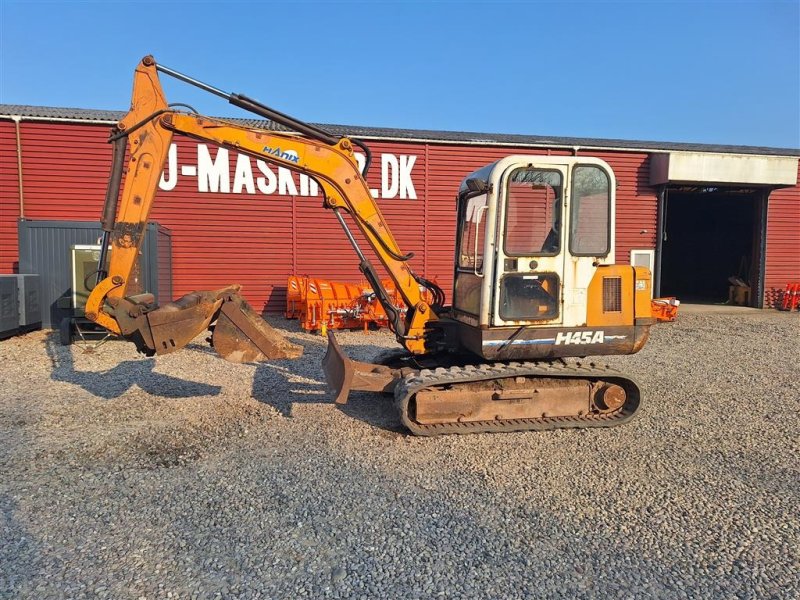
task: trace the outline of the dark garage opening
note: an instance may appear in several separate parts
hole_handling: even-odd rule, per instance
[[[750,306],[757,305],[761,258],[762,203],[763,193],[757,190],[694,187],[690,188],[670,188],[666,190],[664,232],[661,262],[661,296],[674,296],[683,302],[708,303],[723,303],[729,300],[729,277],[738,277],[751,287]]]

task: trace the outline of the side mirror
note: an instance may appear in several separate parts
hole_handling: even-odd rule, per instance
[[[487,182],[483,180],[472,178],[466,180],[466,184],[468,189],[472,192],[478,192],[482,193],[487,191],[489,186]]]

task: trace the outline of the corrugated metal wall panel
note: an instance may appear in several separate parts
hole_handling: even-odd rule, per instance
[[[160,192],[151,218],[172,231],[173,296],[177,297],[196,289],[208,289],[236,282],[243,284],[245,295],[257,309],[283,310],[287,275],[293,273],[347,280],[360,280],[357,261],[333,214],[321,208],[322,195],[303,195],[305,188],[298,175],[283,179],[273,167],[271,173],[284,193],[266,193],[261,189],[269,182],[254,160],[247,164],[256,187],[251,191],[239,172],[239,190],[235,190],[238,162],[234,152],[228,158],[230,192],[200,192],[198,177],[181,172],[184,166],[198,166],[198,145],[194,141],[178,137],[176,163],[167,169],[166,177],[178,179],[173,189]],[[415,270],[438,281],[451,297],[455,224],[455,194],[463,177],[480,166],[510,154],[570,154],[562,150],[391,142],[370,142],[374,160],[367,183],[379,192],[378,203],[404,252],[416,252],[411,264]],[[99,220],[110,164],[111,155],[106,126],[74,123],[22,122],[26,204],[28,218]],[[616,261],[628,263],[631,249],[655,247],[656,191],[648,185],[648,157],[647,153],[606,151],[587,153],[607,160],[616,173],[618,183]],[[776,233],[776,245],[768,245],[768,283],[776,287],[788,267],[772,268],[771,263],[786,264],[786,246],[793,238],[783,211],[794,202],[799,188],[775,193],[770,204],[770,226]],[[391,155],[390,161],[413,156],[412,182],[417,199],[382,196],[382,155]],[[2,207],[0,231],[16,231],[16,173],[4,159]],[[0,121],[0,153],[15,165],[13,122]],[[5,248],[1,266],[18,260],[5,235],[0,248]],[[369,257],[375,259],[358,231],[355,236]],[[212,160],[218,157],[216,147],[208,148]]]
[[[111,160],[110,149],[106,141],[109,131],[107,127],[92,125],[22,121],[21,125],[25,207],[25,217],[29,219],[98,220],[104,196]]]
[[[0,121],[0,273],[11,273],[16,272],[18,257],[18,238],[16,221],[19,217],[19,192],[15,126],[12,121]]]
[[[764,296],[764,306],[773,306],[780,302],[782,294],[788,282],[800,282],[800,187],[796,186],[773,191],[768,198],[766,260]]]
[[[166,302],[173,299],[172,248],[171,233],[164,228],[158,227],[158,236],[159,238],[156,251],[157,255],[157,291],[155,292],[162,302]]]
[[[63,222],[57,224],[28,220],[19,222],[20,260],[20,272],[35,273],[41,276],[42,324],[44,328],[57,328],[62,319],[72,315],[70,308],[59,308],[58,299],[65,296],[71,296],[72,285],[70,245],[95,244],[102,232],[99,224],[80,222],[71,223]]]

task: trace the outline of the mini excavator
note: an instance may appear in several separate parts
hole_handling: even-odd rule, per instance
[[[237,284],[215,291],[197,291],[159,307],[150,293],[129,295],[127,290],[173,134],[218,145],[310,176],[323,190],[323,207],[333,212],[358,257],[359,267],[386,312],[390,328],[403,349],[372,364],[348,359],[330,331],[322,369],[338,403],[346,403],[351,390],[393,393],[402,423],[415,435],[616,426],[630,420],[640,405],[640,389],[633,380],[607,366],[564,358],[636,353],[645,345],[651,324],[651,277],[648,268],[614,264],[616,179],[608,163],[593,157],[510,155],[466,175],[457,192],[453,300],[447,307],[441,287],[414,272],[408,263],[414,254],[402,253],[365,180],[370,154],[364,142],[335,135],[273,109],[243,94],[228,93],[159,64],[149,55],[136,67],[131,109],[112,130],[113,160],[102,218],[103,237],[98,280],[86,304],[86,317],[132,342],[146,355],[172,353],[209,328],[211,344],[222,357],[235,363],[300,357],[301,349],[278,334],[245,301]],[[258,128],[197,114],[190,106],[166,104],[158,73],[175,77],[281,126],[290,132]],[[386,291],[375,268],[360,246],[344,215],[354,223],[390,277],[406,306],[402,311]],[[358,147],[367,158],[362,172],[354,154]]]

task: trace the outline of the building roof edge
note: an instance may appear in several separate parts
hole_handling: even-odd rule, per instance
[[[787,148],[733,145],[593,138],[564,137],[531,135],[389,128],[333,124],[314,124],[336,135],[378,140],[424,143],[530,147],[624,151],[668,152],[673,151],[800,157],[800,148]],[[78,122],[113,125],[124,116],[125,112],[117,111],[77,108],[0,104],[0,118],[62,122]],[[284,127],[272,121],[224,117],[224,119],[242,125],[276,131],[287,131]]]

